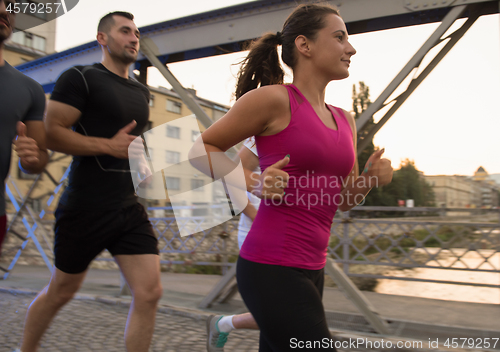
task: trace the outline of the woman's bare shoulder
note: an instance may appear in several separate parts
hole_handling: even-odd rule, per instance
[[[243,95],[239,100],[243,100],[247,103],[257,103],[260,105],[265,105],[269,104],[274,106],[281,105],[288,106],[288,93],[286,87],[282,85],[267,85],[250,91]]]

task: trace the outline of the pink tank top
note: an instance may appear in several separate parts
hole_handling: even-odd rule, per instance
[[[289,94],[291,113],[291,121],[283,131],[271,136],[256,136],[256,143],[261,169],[263,170],[290,154],[290,162],[284,169],[290,176],[284,199],[279,202],[263,199],[257,215],[239,254],[245,259],[260,263],[293,267],[314,270],[322,269],[325,264],[331,226],[339,201],[343,180],[352,170],[355,160],[352,132],[348,121],[341,109],[328,106],[336,122],[338,130],[329,129],[321,120],[301,92],[293,85],[286,85]]]

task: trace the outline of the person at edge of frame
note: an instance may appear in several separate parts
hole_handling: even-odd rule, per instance
[[[144,352],[149,350],[154,328],[157,304],[162,294],[157,240],[147,214],[135,195],[131,172],[141,171],[129,169],[129,146],[143,130],[149,118],[149,102],[150,94],[147,88],[128,76],[130,65],[136,61],[139,49],[140,33],[133,20],[135,16],[126,12],[113,12],[103,17],[98,24],[97,40],[102,50],[102,62],[90,66],[70,68],[59,77],[48,105],[45,126],[47,134],[47,144],[50,149],[72,155],[73,160],[69,174],[69,183],[61,197],[56,212],[54,253],[55,257],[55,267],[49,283],[38,295],[29,307],[25,322],[21,352],[36,352],[42,336],[61,307],[70,301],[83,282],[90,262],[105,248],[112,254],[130,288],[133,297],[125,330],[125,347],[128,352]]]
[[[7,7],[15,4],[15,0],[0,0],[0,105],[1,109],[0,128],[0,177],[2,181],[0,192],[0,257],[2,252],[2,245],[6,235],[7,219],[5,197],[5,181],[9,173],[13,139],[16,152],[19,158],[19,168],[26,173],[41,173],[49,160],[46,146],[45,137],[45,131],[43,127],[43,118],[46,102],[45,94],[42,87],[37,82],[21,73],[4,60],[4,44],[12,34],[15,27],[16,13],[6,11]]]
[[[260,329],[259,352],[282,352],[305,348],[320,351],[335,351],[334,341],[328,329],[322,298],[327,250],[332,222],[336,210],[347,211],[356,205],[374,187],[379,187],[391,183],[393,171],[390,161],[382,157],[384,149],[373,152],[360,175],[356,160],[356,132],[354,119],[348,112],[325,103],[325,88],[330,81],[348,78],[351,58],[356,52],[348,40],[347,29],[337,9],[325,4],[302,4],[295,9],[285,22],[281,32],[265,34],[251,45],[249,53],[240,70],[236,90],[236,102],[227,114],[207,129],[195,143],[190,153],[192,164],[206,174],[225,175],[236,167],[229,158],[217,158],[217,170],[210,165],[210,154],[219,155],[248,137],[255,136],[262,175],[256,175],[250,170],[244,170],[247,189],[262,199],[257,215],[241,249],[237,264],[237,281],[240,294]],[[277,48],[282,45],[282,59],[293,71],[293,84],[283,85],[284,74],[279,61]],[[325,177],[329,182],[319,185],[319,177]],[[222,345],[227,337],[220,333],[218,338]],[[223,351],[221,345],[212,351]],[[207,156],[197,158],[205,151]],[[308,182],[299,182],[304,177]]]

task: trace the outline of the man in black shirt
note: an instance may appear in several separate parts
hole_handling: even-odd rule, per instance
[[[45,144],[45,131],[43,127],[43,117],[46,100],[43,89],[37,82],[19,72],[5,61],[3,57],[3,49],[4,43],[10,36],[14,28],[16,14],[7,12],[7,6],[15,4],[15,0],[0,0],[0,181],[0,254],[1,256],[2,243],[6,234],[6,225],[7,221],[5,205],[5,190],[4,181],[8,175],[11,161],[12,142],[16,135],[18,136],[14,143],[20,162],[20,168],[29,173],[40,173],[48,162],[48,156]]]
[[[157,241],[144,209],[136,200],[131,174],[128,158],[128,147],[145,127],[149,116],[149,92],[147,88],[128,77],[130,65],[136,60],[139,48],[139,31],[133,21],[133,15],[123,12],[114,12],[103,17],[99,23],[97,39],[102,48],[103,58],[100,64],[83,67],[73,67],[62,74],[57,82],[50,100],[45,123],[48,148],[74,156],[69,175],[69,184],[62,196],[55,214],[55,266],[50,283],[35,299],[28,310],[22,347],[23,352],[35,351],[42,336],[59,309],[70,300],[82,284],[89,264],[102,250],[107,249],[114,257],[132,291],[133,299],[125,332],[126,351],[148,351],[153,332],[157,302],[162,295]]]

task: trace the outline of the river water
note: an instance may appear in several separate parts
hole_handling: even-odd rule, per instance
[[[375,291],[381,293],[427,298],[457,301],[479,303],[500,304],[500,289],[494,288],[423,282],[392,280],[388,279],[380,280]],[[391,276],[450,281],[491,284],[500,285],[500,273],[483,272],[459,270],[417,268],[411,270],[407,269],[394,271],[387,274]],[[455,268],[463,268],[467,266],[471,268],[491,269],[495,268],[497,271],[500,267],[500,253],[495,253],[492,251],[482,250],[480,253],[472,251],[467,253],[456,263],[456,257],[444,251],[441,252],[446,255],[444,259],[439,260],[439,264],[446,267],[451,266]],[[436,262],[431,262],[427,265],[436,265]],[[483,257],[488,257],[487,263]]]

